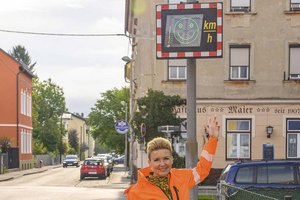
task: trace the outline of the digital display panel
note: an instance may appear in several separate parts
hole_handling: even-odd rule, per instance
[[[196,15],[170,15],[166,17],[166,30],[164,42],[165,42],[164,46],[169,47],[189,47],[200,46],[201,42],[201,38],[203,19],[203,14],[197,14],[199,15],[194,14]]]
[[[223,3],[182,3],[180,4],[165,4],[157,5],[156,12],[156,53],[158,59],[172,59],[212,57],[222,57],[223,53],[223,38],[222,34],[223,30],[222,24],[223,18]]]

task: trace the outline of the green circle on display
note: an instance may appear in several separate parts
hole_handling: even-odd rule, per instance
[[[175,23],[173,32],[174,34],[175,39],[182,44],[189,44],[194,42],[199,36],[199,27],[197,23],[194,19],[190,18],[181,18]]]

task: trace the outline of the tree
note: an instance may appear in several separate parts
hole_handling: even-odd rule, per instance
[[[66,107],[64,95],[63,90],[50,79],[49,79],[40,83],[37,79],[33,81],[32,101],[33,100],[32,106],[33,108],[33,135],[34,139],[38,139],[44,146],[47,150],[47,152],[53,152],[51,153],[59,152],[60,146],[61,146],[60,141],[61,134],[60,125],[60,117],[62,113],[66,111]]]
[[[137,103],[139,112],[136,112],[132,123],[132,126],[137,137],[141,140],[145,139],[146,143],[147,142],[154,138],[159,136],[164,138],[164,134],[158,132],[158,127],[168,125],[180,126],[182,119],[178,118],[174,111],[174,107],[183,105],[185,101],[178,95],[168,96],[170,95],[165,95],[162,91],[158,91],[149,89],[147,93],[147,96],[137,99]],[[142,123],[144,123],[146,127],[146,131],[145,138],[142,138],[140,128]]]
[[[8,51],[9,54],[13,57],[19,62],[25,64],[26,67],[32,72],[36,71],[35,70],[34,67],[36,64],[36,62],[32,64],[31,63],[31,58],[25,47],[20,45],[16,45],[18,46],[13,47],[12,51]]]
[[[125,140],[125,136],[117,133],[115,129],[115,124],[117,120],[124,120],[126,112],[125,110],[125,106],[121,104],[122,101],[126,102],[128,106],[129,104],[129,88],[123,87],[125,88],[119,89],[115,88],[107,91],[101,94],[101,97],[96,103],[92,109],[92,111],[89,115],[88,123],[91,127],[92,133],[95,138],[103,145],[111,148],[111,150],[115,150],[118,154],[124,152],[125,144],[124,145]],[[129,106],[126,108],[129,109]]]
[[[11,143],[11,142],[10,138],[6,137],[1,137],[0,140],[0,153],[3,152],[1,153],[6,153],[8,149],[9,147],[10,149]]]
[[[76,151],[78,155],[79,147],[79,141],[78,134],[76,129],[71,129],[70,131],[69,129],[68,136],[68,141],[70,145],[70,147]]]
[[[59,118],[62,114],[66,110],[65,101],[63,90],[49,79],[40,83],[38,78],[34,77],[32,81],[32,110],[33,132],[33,149],[35,153],[52,152],[57,152],[62,150],[62,144],[60,144],[60,135]],[[34,67],[36,63],[31,64],[31,58],[25,47],[20,45],[16,45],[18,46],[13,47],[12,51],[9,51],[9,54],[26,67],[34,73]]]

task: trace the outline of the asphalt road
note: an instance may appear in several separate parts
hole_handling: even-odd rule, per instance
[[[19,200],[51,200],[55,199],[66,200],[105,200],[125,200],[126,198],[123,194],[124,189],[120,188],[110,187],[110,178],[100,180],[96,178],[90,178],[80,181],[79,176],[80,168],[72,167],[65,168],[59,167],[61,168],[56,168],[40,173],[24,176],[14,179],[8,181],[0,182],[0,190],[1,192],[0,199]],[[116,174],[112,174],[112,176],[116,176]]]

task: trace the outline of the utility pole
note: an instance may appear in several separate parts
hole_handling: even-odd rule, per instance
[[[125,148],[124,152],[125,158],[124,163],[126,171],[127,171],[127,167],[128,163],[127,161],[128,155],[127,157],[128,147],[128,140],[127,142],[128,138],[127,140],[128,135],[126,131],[125,136]],[[125,105],[125,120],[128,124],[128,111],[127,113],[128,106],[127,102],[123,101],[121,101],[121,103],[124,107]]]
[[[63,134],[62,130],[63,132],[62,120],[63,112],[61,115],[60,126],[61,124],[60,129],[60,150],[59,148],[60,154],[60,165],[62,162],[62,132]]]

